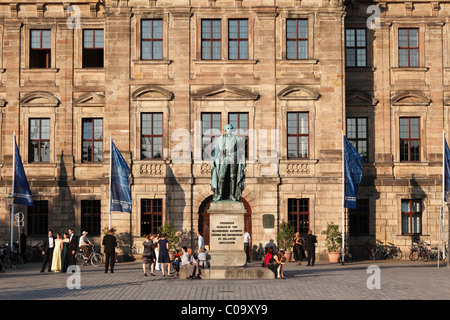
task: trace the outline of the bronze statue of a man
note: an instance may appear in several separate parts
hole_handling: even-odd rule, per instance
[[[225,134],[224,134],[214,141],[214,149],[211,161],[211,188],[214,193],[212,201],[217,202],[221,200],[226,200],[239,201],[243,190],[245,186],[245,177],[244,170],[246,165],[245,158],[245,139],[237,136],[233,132],[233,126],[230,124],[226,124],[224,128]]]

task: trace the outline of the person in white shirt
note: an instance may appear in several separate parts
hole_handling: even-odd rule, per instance
[[[80,237],[79,246],[85,253],[85,258],[86,260],[89,258],[91,251],[91,247],[93,247],[93,244],[88,240],[87,236],[88,232],[84,231]]]
[[[198,240],[198,248],[200,251],[200,248],[205,248],[205,242],[203,237],[200,232],[200,231],[197,232]]]
[[[191,248],[182,247],[182,251],[183,253],[181,259],[181,268],[183,269],[187,269],[188,273],[188,278],[191,279],[201,279],[199,275],[199,268],[198,263],[194,257],[193,253]]]
[[[250,234],[246,231],[245,230],[244,237],[244,250],[246,254],[246,258],[247,262],[250,262],[249,250],[250,248],[250,241],[251,237]]]

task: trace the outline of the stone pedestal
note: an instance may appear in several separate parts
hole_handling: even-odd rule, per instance
[[[217,268],[242,267],[246,265],[246,256],[244,250],[244,215],[246,211],[242,202],[226,201],[211,203],[208,213],[210,214],[210,249],[209,253],[211,257],[210,263],[212,268]]]

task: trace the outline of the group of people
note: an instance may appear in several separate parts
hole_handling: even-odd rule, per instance
[[[309,230],[303,241],[300,236],[300,233],[296,233],[293,245],[294,253],[294,258],[297,262],[297,265],[301,265],[301,261],[302,261],[305,255],[305,248],[308,264],[307,262],[307,266],[314,266],[315,260],[315,244],[317,243],[317,239],[315,235],[313,235],[311,230]],[[276,279],[285,279],[283,271],[283,267],[286,263],[285,252],[284,250],[279,250],[275,255],[273,247],[268,247],[267,252],[264,258],[263,266],[268,267],[274,274]]]
[[[67,272],[68,266],[76,264],[75,254],[77,253],[78,248],[84,251],[85,253],[84,259],[88,260],[94,246],[87,236],[89,232],[83,231],[81,237],[75,236],[74,229],[69,228],[67,233],[57,233],[55,238],[52,230],[48,230],[48,237],[45,238],[42,253],[44,257],[42,266],[40,272],[44,272],[48,265],[48,272]],[[115,251],[117,244],[116,238],[113,234],[114,230],[109,228],[107,235],[103,239],[105,258],[105,273],[107,273],[110,266],[111,273],[114,273]]]
[[[73,228],[69,228],[67,234],[66,232],[61,235],[61,233],[57,233],[55,238],[52,230],[48,230],[48,237],[45,238],[43,246],[43,251],[42,253],[44,257],[41,271],[43,273],[48,264],[48,272],[67,272],[67,268],[71,265],[75,265],[75,254],[79,245],[79,240],[77,236],[75,236]]]
[[[147,265],[150,265],[150,273],[153,277],[155,270],[160,270],[163,276],[171,276],[172,266],[171,260],[169,254],[169,245],[166,234],[155,234],[153,235],[147,235],[143,243],[143,256],[142,254],[144,276],[147,277]],[[200,279],[200,267],[207,268],[207,253],[205,249],[205,244],[204,239],[199,232],[197,235],[199,250],[196,258],[192,249],[184,246],[183,245],[179,259],[175,259],[176,264],[175,269],[175,276],[178,276],[180,269],[186,269],[188,274],[188,278],[193,279]],[[166,271],[166,265],[167,267],[167,274]]]

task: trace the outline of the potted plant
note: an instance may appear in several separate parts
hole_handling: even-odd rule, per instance
[[[176,248],[180,240],[180,239],[175,228],[169,223],[165,223],[165,224],[159,227],[158,230],[161,235],[162,233],[166,234],[169,246],[169,256],[172,261],[176,252]]]
[[[295,234],[295,230],[293,226],[288,222],[282,221],[280,225],[279,226],[277,233],[277,243],[279,248],[285,251],[286,262],[289,262],[292,256],[293,239],[294,239]]]
[[[339,262],[342,246],[342,236],[339,230],[339,226],[332,222],[327,224],[326,230],[322,231],[322,234],[326,236],[326,246],[328,251],[328,255],[330,263],[335,263]]]

